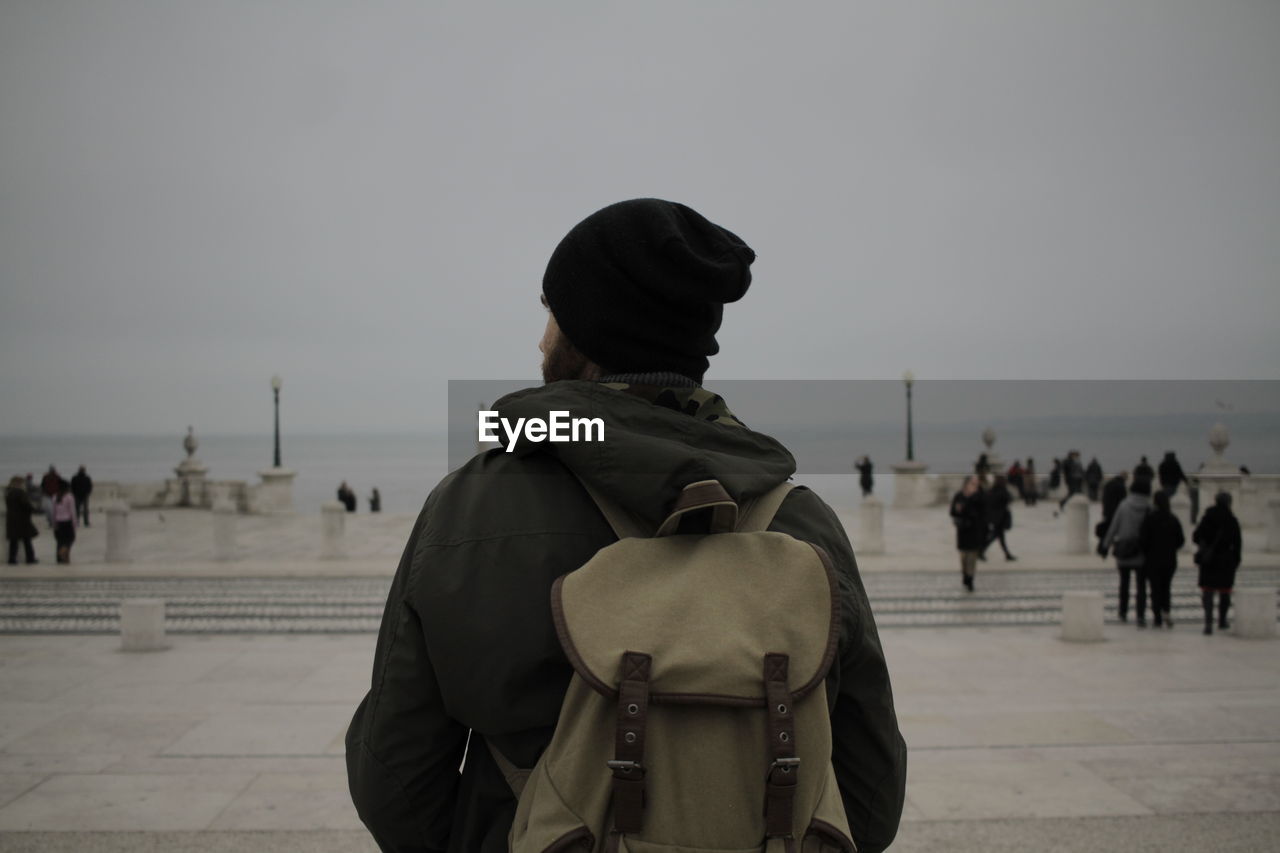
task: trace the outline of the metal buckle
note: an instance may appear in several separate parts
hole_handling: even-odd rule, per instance
[[[787,757],[783,758],[778,758],[773,761],[770,767],[771,775],[773,770],[779,769],[784,773],[789,773],[800,765],[801,761],[800,757]]]
[[[616,772],[629,773],[635,770],[644,770],[638,762],[629,760],[610,760],[606,762],[608,768]]]

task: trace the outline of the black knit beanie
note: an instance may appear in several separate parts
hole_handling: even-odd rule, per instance
[[[708,357],[719,352],[715,334],[721,323],[724,303],[740,300],[751,282],[750,266],[756,255],[741,239],[682,204],[656,199],[637,199],[614,204],[587,217],[566,235],[552,254],[543,279],[543,293],[562,333],[589,359],[613,373],[672,371],[700,381],[709,365]]]

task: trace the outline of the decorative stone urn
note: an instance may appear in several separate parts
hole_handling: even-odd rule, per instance
[[[206,466],[199,462],[194,455],[199,445],[192,426],[189,426],[187,434],[183,440],[182,445],[188,456],[174,469],[178,478],[180,491],[178,502],[179,506],[203,506],[205,502],[205,487],[208,470]]]

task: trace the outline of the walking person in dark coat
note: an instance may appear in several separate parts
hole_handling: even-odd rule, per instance
[[[81,465],[71,481],[71,490],[75,504],[77,517],[85,527],[90,527],[89,514],[89,500],[93,487],[93,483],[86,471],[85,465]]]
[[[1103,471],[1095,456],[1085,470],[1084,479],[1087,489],[1087,493],[1090,501],[1098,501],[1100,489],[1104,478]]]
[[[1005,476],[1001,475],[996,478],[992,487],[986,494],[985,504],[987,523],[986,537],[978,559],[985,560],[985,552],[992,543],[998,541],[1007,561],[1017,560],[1010,552],[1005,541],[1005,532],[1012,527],[1012,517],[1010,506],[1012,499]]]
[[[862,494],[864,499],[872,494],[874,481],[873,474],[873,465],[869,457],[864,455],[859,458],[855,463],[855,467],[859,474],[859,481]]]
[[[1141,534],[1142,525],[1151,509],[1150,493],[1151,481],[1135,479],[1129,494],[1117,507],[1106,535],[1098,550],[1100,555],[1106,558],[1108,550],[1113,549],[1120,578],[1118,615],[1122,622],[1127,621],[1130,579],[1131,574],[1136,574],[1136,623],[1138,628],[1146,628],[1145,616],[1147,595],[1147,582]]]
[[[986,541],[987,521],[985,502],[978,475],[971,475],[966,480],[962,489],[953,496],[950,507],[950,515],[956,530],[956,546],[961,558],[962,583],[969,592],[974,592],[974,578],[978,556]]]
[[[379,490],[375,487],[374,487],[369,497],[369,509],[371,513],[377,513],[381,512],[381,496]]]
[[[1053,458],[1053,466],[1050,473],[1048,487],[1051,492],[1059,487],[1062,481],[1062,474],[1063,468],[1062,461],[1058,458]]]
[[[1128,472],[1122,472],[1108,480],[1102,491],[1102,518],[1095,528],[1095,532],[1100,548],[1105,538],[1116,510],[1127,494],[1127,486]]]
[[[1147,457],[1142,455],[1139,464],[1133,469],[1133,477],[1135,482],[1140,479],[1145,479],[1150,484],[1154,482],[1155,476],[1155,471],[1149,463]]]
[[[1214,594],[1218,593],[1218,628],[1224,630],[1228,627],[1227,617],[1236,573],[1241,561],[1242,542],[1240,525],[1231,508],[1231,494],[1223,492],[1216,496],[1214,505],[1205,512],[1193,534],[1193,541],[1199,548],[1194,559],[1199,567],[1199,585],[1202,591],[1202,603],[1204,611],[1204,635],[1212,634]]]
[[[1154,626],[1159,628],[1162,624],[1169,629],[1173,627],[1171,615],[1171,582],[1177,568],[1177,551],[1186,543],[1182,525],[1170,510],[1170,494],[1160,490],[1153,498],[1155,508],[1143,522],[1141,535],[1146,574],[1151,587],[1153,618]]]
[[[34,564],[39,561],[35,557],[32,540],[39,533],[32,521],[34,510],[29,497],[26,486],[21,476],[13,476],[5,492],[6,518],[6,536],[9,542],[8,561],[9,565],[16,565],[19,542],[24,547],[26,564]]]
[[[1059,502],[1059,512],[1070,498],[1083,490],[1085,479],[1084,468],[1080,461],[1080,455],[1078,451],[1070,451],[1061,466],[1061,476],[1066,485],[1067,493]]]
[[[1188,480],[1173,451],[1167,451],[1158,468],[1158,475],[1161,489],[1171,497],[1175,495],[1180,484]]]
[[[42,508],[50,527],[53,528],[54,524],[52,510],[52,506],[57,494],[59,485],[62,480],[55,467],[51,464],[48,470],[41,480]]]

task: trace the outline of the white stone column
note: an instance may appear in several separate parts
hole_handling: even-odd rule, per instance
[[[1065,527],[1066,535],[1066,554],[1085,554],[1090,552],[1089,507],[1089,501],[1083,494],[1077,493],[1070,498],[1064,506]]]
[[[284,468],[271,468],[258,471],[261,481],[258,493],[258,510],[265,514],[285,514],[293,512],[293,481],[297,472]]]
[[[212,512],[213,521],[214,553],[214,559],[218,561],[230,561],[236,559],[237,554],[236,537],[236,507],[228,500],[224,500],[214,505]]]
[[[123,563],[131,561],[130,539],[128,527],[129,507],[121,502],[117,502],[106,507],[107,525],[106,548],[105,561],[109,563]]]
[[[1184,534],[1184,543],[1182,551],[1189,551],[1192,545],[1191,540],[1191,532],[1194,528],[1191,521],[1191,502],[1188,488],[1179,488],[1176,494],[1171,498],[1170,505],[1171,512],[1183,526]]]
[[[165,636],[165,602],[159,599],[125,599],[120,606],[120,626],[122,641],[122,651],[155,651],[168,648]]]
[[[1231,595],[1234,611],[1233,631],[1236,636],[1244,638],[1262,639],[1276,636],[1277,602],[1277,591],[1273,588],[1236,588]]]
[[[894,496],[892,506],[896,508],[915,508],[931,506],[934,502],[934,497],[931,493],[926,475],[927,465],[915,461],[905,462],[890,465],[894,475]]]
[[[1267,532],[1266,551],[1271,552],[1280,552],[1280,496],[1270,496],[1267,501]]]
[[[1061,636],[1063,640],[1075,642],[1091,642],[1103,640],[1104,608],[1103,596],[1099,591],[1068,591],[1063,594]]]
[[[869,496],[861,502],[859,510],[859,533],[857,553],[868,555],[883,554],[884,550],[883,528],[884,506],[882,502],[873,496]]]
[[[323,543],[321,557],[325,559],[340,559],[346,557],[343,539],[344,535],[346,508],[342,503],[331,501],[322,505],[322,525]]]

